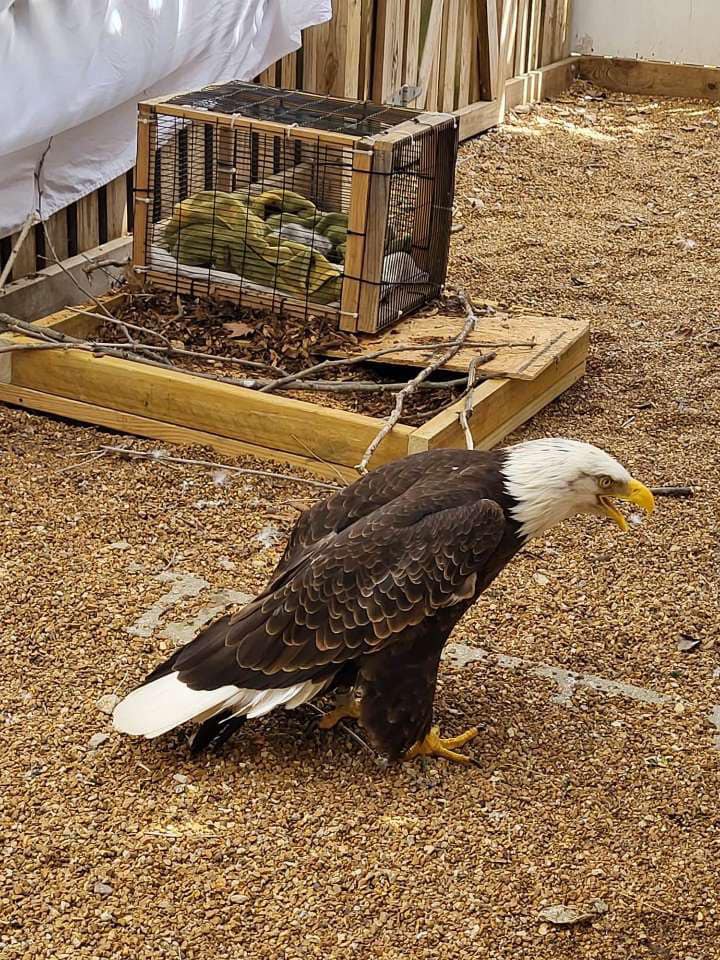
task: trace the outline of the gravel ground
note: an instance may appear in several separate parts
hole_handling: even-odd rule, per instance
[[[157,574],[186,571],[202,575],[214,589],[259,589],[282,549],[253,539],[269,524],[286,533],[311,487],[216,474],[198,468],[91,457],[101,443],[119,442],[105,433],[7,409],[0,410],[3,592],[0,769],[0,957],[209,960],[426,960],[710,959],[720,956],[717,730],[707,718],[720,697],[718,686],[718,328],[717,109],[704,104],[596,95],[580,85],[560,100],[533,110],[461,150],[456,219],[467,226],[454,238],[453,278],[478,296],[591,319],[594,332],[588,376],[514,437],[562,434],[602,443],[646,483],[691,483],[698,491],[691,501],[662,501],[657,515],[625,536],[596,519],[574,521],[538,543],[511,567],[457,631],[456,639],[485,649],[641,685],[672,696],[676,704],[647,704],[582,689],[564,698],[550,681],[483,661],[442,671],[436,713],[447,732],[479,722],[482,734],[472,745],[479,767],[467,769],[437,761],[403,764],[384,772],[344,733],[320,734],[302,710],[255,723],[223,754],[191,761],[182,735],[140,743],[112,735],[98,699],[128,690],[167,650],[168,640],[130,635],[126,629],[169,589]],[[555,903],[572,906],[586,916],[582,923],[559,928],[539,913]],[[179,600],[162,623],[192,618],[207,601],[207,591]],[[701,641],[688,653],[677,648],[684,633]]]

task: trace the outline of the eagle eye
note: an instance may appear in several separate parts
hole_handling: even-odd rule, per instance
[[[598,482],[599,486],[603,489],[608,489],[613,484],[612,478],[606,475],[604,475],[599,478]]]

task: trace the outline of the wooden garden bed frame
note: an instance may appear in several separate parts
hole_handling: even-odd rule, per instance
[[[348,480],[358,477],[355,467],[384,423],[380,419],[274,394],[262,393],[184,373],[111,357],[96,357],[87,351],[71,350],[17,351],[0,354],[0,401],[166,442],[210,446],[227,456],[250,455],[301,466],[320,476]],[[498,378],[483,381],[473,392],[470,428],[477,448],[490,448],[584,375],[589,336],[586,328],[576,341],[534,381]],[[381,443],[371,462],[371,467],[418,451],[466,444],[458,417],[465,401],[460,401],[418,428],[398,424]],[[78,337],[89,337],[101,322],[71,308],[47,317],[38,324]],[[118,307],[123,295],[105,297],[107,308]],[[28,338],[4,335],[2,340],[23,341]]]

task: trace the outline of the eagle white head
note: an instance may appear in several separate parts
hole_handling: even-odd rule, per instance
[[[504,471],[506,492],[517,502],[511,513],[520,526],[520,535],[526,538],[539,536],[557,523],[577,514],[591,514],[609,517],[623,530],[629,529],[626,519],[613,503],[613,499],[630,501],[650,513],[654,510],[654,499],[650,490],[636,479],[613,457],[591,444],[560,438],[548,438],[526,442],[506,448]]]

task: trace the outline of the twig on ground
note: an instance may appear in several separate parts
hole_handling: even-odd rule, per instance
[[[110,319],[114,319],[107,309],[92,293],[84,288],[64,265],[58,256],[46,224],[43,220],[42,211],[43,190],[41,182],[45,160],[53,142],[53,137],[51,136],[34,171],[34,175],[37,197],[37,216],[42,225],[45,241],[51,252],[54,261],[82,294],[94,302],[100,311]],[[128,337],[131,343],[132,339],[128,332]]]
[[[694,496],[694,488],[687,486],[660,486],[656,487],[651,487],[650,489],[654,496],[661,496],[676,498],[689,498]]]
[[[106,272],[108,267],[125,268],[130,262],[132,258],[128,257],[123,260],[109,259],[94,261],[82,254],[81,254],[88,262],[86,266],[82,267],[83,273],[88,276],[97,270],[102,270]]]
[[[213,461],[196,459],[175,457],[168,455],[163,451],[142,451],[129,448],[109,446],[102,446],[98,449],[104,454],[116,455],[122,458],[149,460],[161,463],[165,463],[198,466],[231,471],[240,475],[258,476],[286,482],[295,482],[333,491],[340,489],[339,485],[270,471],[245,468]]]
[[[346,725],[344,721],[340,720],[336,725],[341,730],[365,749],[375,756],[375,752],[366,741],[361,738],[356,732]],[[311,702],[307,702],[306,705],[322,717],[325,716],[324,711],[315,704]]]
[[[474,329],[477,322],[477,317],[465,295],[461,292],[458,296],[466,311],[466,322],[457,339],[438,357],[430,363],[411,380],[402,387],[396,395],[394,408],[384,425],[367,448],[361,460],[356,468],[362,474],[366,473],[368,464],[379,445],[392,430],[401,417],[405,400],[419,389],[429,376],[440,368],[459,352],[464,342]],[[468,378],[463,378],[466,384]]]
[[[464,434],[466,445],[468,449],[474,449],[474,441],[469,425],[469,421],[473,413],[472,402],[474,389],[478,382],[477,373],[477,367],[487,362],[495,357],[495,353],[490,353],[479,357],[473,358],[469,365],[468,372],[468,380],[465,395],[465,403],[459,414],[459,419]]]

